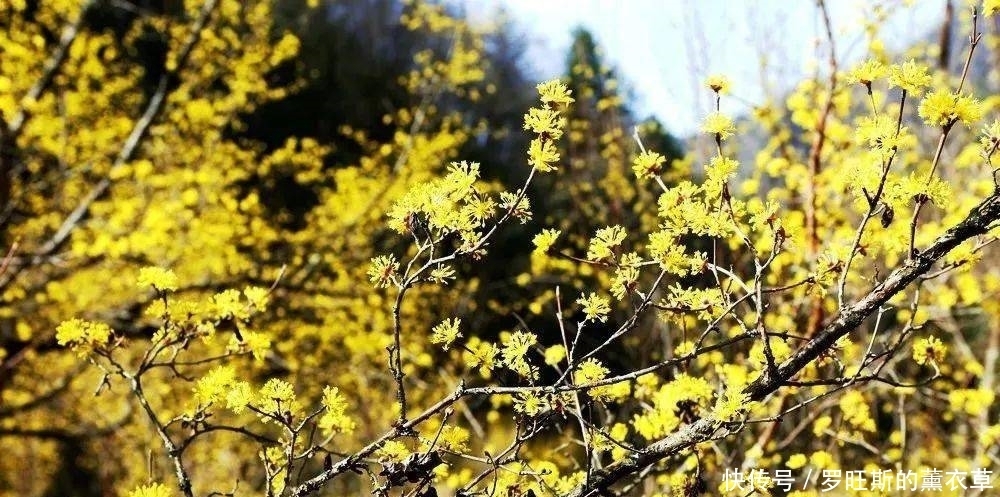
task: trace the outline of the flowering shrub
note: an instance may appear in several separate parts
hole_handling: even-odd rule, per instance
[[[148,15],[123,36],[130,42],[152,29],[167,41],[164,72],[151,92],[110,36],[78,29],[90,3],[15,3],[1,42],[23,73],[0,65],[4,174],[2,239],[12,247],[0,274],[4,324],[0,361],[0,473],[59,477],[64,452],[85,443],[117,455],[96,470],[121,495],[150,496],[255,493],[296,496],[317,494],[542,496],[746,494],[781,490],[781,479],[764,475],[732,485],[731,470],[811,470],[790,495],[819,495],[820,471],[944,468],[976,474],[973,484],[985,489],[1000,447],[995,391],[1000,344],[1000,273],[989,263],[1000,220],[1000,193],[992,160],[1000,143],[996,97],[978,98],[968,75],[982,37],[974,14],[965,68],[954,75],[914,59],[891,59],[873,38],[870,58],[845,71],[832,56],[825,79],[803,81],[785,102],[757,107],[751,124],[721,112],[721,101],[739,89],[722,75],[706,80],[717,105],[701,126],[713,149],[699,171],[648,146],[640,129],[627,153],[622,129],[610,127],[584,161],[584,99],[603,113],[621,104],[614,95],[597,99],[570,80],[538,84],[538,104],[524,113],[528,174],[513,188],[482,177],[480,166],[457,155],[471,133],[457,116],[428,104],[436,98],[471,98],[483,91],[482,32],[433,4],[409,3],[401,21],[407,29],[448,33],[452,49],[420,51],[401,83],[418,99],[385,117],[398,131],[383,143],[346,128],[364,152],[358,164],[334,170],[322,166],[327,147],[311,139],[292,140],[269,153],[230,136],[244,112],[295,89],[271,86],[262,76],[297,54],[297,38],[274,30],[270,2],[185,1],[183,16]],[[479,329],[480,314],[509,305],[501,295],[483,303],[468,300],[483,285],[474,268],[489,258],[514,257],[495,246],[501,232],[529,228],[534,246],[519,247],[531,266],[513,279],[540,294],[495,337]],[[560,219],[535,219],[531,188],[596,155],[605,163],[600,210],[585,229]],[[305,215],[308,228],[292,232],[266,216],[260,196],[239,187],[279,173],[315,190],[320,202]],[[751,128],[768,130],[759,150],[740,150],[733,141]],[[0,478],[19,494],[41,494],[36,479]],[[42,26],[66,26],[58,40],[44,36]]]

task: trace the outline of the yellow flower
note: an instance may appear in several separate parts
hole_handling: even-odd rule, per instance
[[[532,216],[529,197],[523,195],[518,201],[518,195],[512,192],[503,191],[500,195],[500,209],[509,210],[512,216],[523,224],[531,220]]]
[[[860,143],[866,143],[868,147],[874,150],[891,151],[898,146],[899,141],[896,132],[896,124],[893,118],[886,115],[880,115],[876,117],[865,116],[859,119],[855,135]],[[902,127],[899,134],[902,136],[906,128]]]
[[[232,386],[235,381],[235,370],[229,365],[215,367],[195,383],[194,392],[195,400],[202,405],[206,405],[220,400],[226,397]]]
[[[253,400],[253,392],[249,383],[245,381],[235,381],[229,388],[225,395],[227,408],[238,414],[242,413],[245,409]]]
[[[687,356],[695,352],[696,344],[692,341],[688,340],[683,342],[675,347],[674,354],[675,357],[682,357]]]
[[[234,335],[232,338],[234,348],[238,349],[243,347],[252,354],[256,361],[263,361],[271,347],[271,340],[266,334],[257,332],[242,331],[242,341]]]
[[[916,341],[913,346],[913,358],[918,364],[923,365],[930,363],[937,364],[943,360],[947,350],[945,345],[936,337],[931,336]]]
[[[245,304],[241,302],[240,293],[236,290],[230,289],[222,292],[218,293],[212,297],[212,302],[216,316],[222,319],[231,317],[235,319],[245,319],[250,316]]]
[[[867,59],[849,72],[847,76],[849,81],[853,83],[859,83],[869,87],[872,82],[884,76],[888,69],[879,61],[875,59]]]
[[[525,116],[524,129],[546,137],[550,139],[555,140],[562,136],[562,121],[557,111],[545,108],[531,108]]]
[[[706,80],[705,83],[713,92],[720,94],[728,94],[731,86],[729,79],[723,75],[710,75]]]
[[[556,365],[566,357],[566,348],[560,344],[558,345],[554,345],[547,348],[544,353],[544,360],[547,365],[554,366]]]
[[[75,346],[79,345],[88,346],[99,346],[107,343],[114,331],[106,324],[86,321],[79,319],[71,319],[60,324],[56,330],[56,337],[58,345],[64,345]]]
[[[437,441],[438,446],[449,451],[459,453],[464,453],[468,451],[468,445],[470,438],[470,434],[468,430],[457,426],[444,426]]]
[[[389,461],[398,462],[402,461],[410,454],[410,450],[405,444],[397,440],[388,440],[381,446],[376,453],[377,456],[380,461]]]
[[[610,371],[605,367],[597,359],[591,358],[578,365],[577,369],[574,374],[574,382],[579,385],[585,385],[603,380]]]
[[[804,467],[808,463],[808,459],[803,453],[797,453],[790,456],[786,461],[785,466],[791,469],[795,470]]]
[[[432,335],[430,338],[431,343],[438,344],[442,344],[443,348],[447,351],[455,340],[463,335],[459,331],[459,326],[462,321],[458,318],[454,318],[445,320],[432,329]]]
[[[980,388],[978,389],[960,389],[952,390],[949,394],[949,401],[950,407],[953,412],[967,414],[965,415],[976,416],[988,410],[995,400],[995,393],[990,390]]]
[[[985,153],[990,153],[1000,142],[1000,120],[994,120],[992,123],[984,127],[982,131],[983,135],[980,140],[982,146]]]
[[[247,299],[258,311],[265,311],[268,303],[268,290],[264,288],[252,286],[249,286],[244,289],[243,293]]]
[[[579,298],[576,302],[581,305],[586,316],[585,321],[594,320],[605,322],[607,321],[607,316],[610,311],[610,307],[608,299],[599,296],[595,293],[590,293],[588,296]]]
[[[395,281],[395,274],[399,267],[399,263],[393,255],[385,255],[372,258],[368,273],[371,282],[378,288],[385,288]]]
[[[922,101],[917,112],[929,126],[949,126],[959,121],[968,126],[982,118],[983,111],[981,103],[970,96],[962,95],[957,95],[945,90],[937,90],[927,95]]]
[[[720,139],[725,140],[731,137],[735,132],[735,126],[731,118],[720,112],[716,111],[708,115],[703,122],[701,128],[703,132],[716,135],[720,137]]]
[[[732,178],[736,173],[739,167],[739,162],[733,159],[726,157],[714,156],[706,168],[706,183],[716,183],[720,184],[725,182]]]
[[[138,280],[138,286],[143,287],[151,286],[160,291],[172,291],[178,289],[178,279],[172,270],[155,267],[145,267],[140,269]]]
[[[917,63],[912,59],[906,63],[894,65],[889,69],[889,83],[890,87],[898,87],[911,94],[918,95],[932,82],[926,66]]]
[[[601,260],[613,256],[612,250],[620,245],[625,239],[627,234],[623,227],[617,226],[610,226],[597,230],[594,237],[591,241],[588,250],[587,259],[595,261]]]
[[[136,488],[129,493],[127,497],[171,497],[173,493],[167,486],[160,483],[153,483],[145,485]]]
[[[865,397],[863,393],[856,390],[852,390],[843,395],[839,402],[839,406],[844,415],[844,420],[851,425],[860,430],[871,432],[876,430],[875,420],[872,418],[870,408],[871,403]]]
[[[537,89],[540,95],[540,102],[547,103],[567,105],[575,101],[571,96],[571,92],[566,85],[558,80],[551,80],[537,85]]]
[[[455,280],[455,271],[451,266],[443,265],[439,265],[432,270],[430,275],[428,278],[431,282],[440,284],[447,285],[450,280]]]
[[[320,429],[328,435],[336,433],[342,433],[354,431],[355,423],[345,414],[348,406],[347,400],[337,387],[326,386],[323,392],[322,404],[325,409],[324,415],[320,418],[318,424]]]
[[[494,344],[482,341],[473,335],[470,339],[463,354],[463,360],[468,368],[479,368],[480,375],[485,378],[489,378],[491,374],[491,370],[496,366],[496,358],[499,353],[499,349]]]
[[[652,178],[659,174],[662,170],[662,166],[666,160],[662,155],[651,151],[647,151],[637,155],[633,162],[633,170],[638,179],[643,179]]]
[[[534,379],[537,374],[537,369],[527,362],[528,353],[531,347],[537,343],[537,336],[527,332],[519,331],[511,334],[504,342],[500,351],[504,365],[524,377]]]
[[[533,243],[535,246],[535,252],[542,253],[547,253],[560,235],[562,231],[553,229],[545,229],[533,238]]]
[[[515,411],[520,412],[530,417],[533,417],[549,409],[550,405],[547,400],[538,396],[531,392],[516,395],[514,399],[514,407]]]
[[[990,16],[994,15],[1000,11],[1000,0],[984,0],[983,5],[983,11],[985,15]]]
[[[530,143],[528,152],[529,160],[529,165],[536,168],[541,172],[549,172],[557,169],[553,164],[559,161],[561,157],[555,144],[550,140],[540,137],[535,139]]]
[[[259,409],[265,413],[281,417],[288,415],[295,416],[301,412],[302,407],[297,399],[291,384],[283,380],[274,378],[267,381],[260,390],[258,395],[259,403]],[[270,416],[261,416],[263,421],[275,421]]]
[[[739,413],[749,408],[749,400],[747,396],[737,389],[727,389],[724,394],[718,397],[713,412],[713,416],[719,420],[731,420],[736,417]]]
[[[631,293],[634,289],[639,276],[639,269],[634,266],[626,266],[622,265],[617,269],[611,283],[611,292],[615,299],[620,300],[624,299],[625,295]]]

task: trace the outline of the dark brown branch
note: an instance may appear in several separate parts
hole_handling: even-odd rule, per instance
[[[945,1],[945,9],[944,16],[942,20],[939,43],[940,50],[938,66],[941,71],[948,71],[950,63],[952,32],[952,27],[954,19],[954,6],[952,0]]]

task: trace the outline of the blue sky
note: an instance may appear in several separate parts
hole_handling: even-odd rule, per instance
[[[639,114],[656,114],[672,132],[684,135],[695,130],[712,103],[700,84],[708,74],[723,73],[733,82],[734,97],[723,102],[723,110],[738,114],[764,99],[766,92],[780,92],[794,85],[797,80],[815,71],[817,56],[825,58],[826,42],[817,48],[824,27],[815,2],[808,0],[466,0],[462,2],[472,14],[488,16],[498,8],[505,8],[517,23],[523,27],[531,42],[530,59],[539,80],[560,75],[572,28],[580,24],[590,29],[604,48],[605,59],[615,66],[636,94]],[[890,50],[905,47],[913,38],[935,28],[944,10],[944,0],[899,1],[828,0],[836,38],[838,59],[843,67],[866,56],[867,46],[861,24],[875,4],[887,5],[892,12],[883,37]],[[767,59],[766,77],[760,67],[763,54]]]

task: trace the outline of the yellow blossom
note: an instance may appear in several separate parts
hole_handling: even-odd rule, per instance
[[[597,230],[594,237],[591,241],[587,254],[587,259],[597,261],[611,257],[614,249],[618,247],[625,239],[627,235],[623,227],[617,226],[610,226]]]
[[[432,334],[430,338],[431,343],[437,344],[441,344],[444,350],[449,350],[450,346],[457,338],[462,336],[459,330],[459,326],[461,321],[458,317],[451,319],[446,319],[432,329]]]
[[[402,442],[397,440],[388,440],[378,450],[376,454],[379,460],[382,461],[401,462],[411,453],[410,449]]]
[[[566,350],[564,346],[560,344],[554,345],[547,348],[544,353],[544,361],[547,365],[554,366],[558,365],[566,356]]]
[[[469,449],[468,445],[470,440],[470,435],[469,431],[460,427],[451,425],[442,427],[437,443],[439,447],[454,453],[466,453]]]
[[[949,401],[950,407],[953,412],[966,414],[972,416],[977,416],[984,412],[988,411],[994,402],[996,394],[992,391],[980,388],[981,389],[957,389],[949,392]]]
[[[1000,0],[984,0],[983,5],[983,13],[988,16],[996,15],[1000,10]]]
[[[172,270],[155,267],[145,267],[140,270],[138,280],[138,286],[143,287],[147,287],[151,286],[160,291],[172,291],[178,289],[178,279]]]
[[[584,320],[589,321],[593,320],[596,321],[606,322],[610,308],[609,300],[592,292],[587,296],[578,298],[577,303],[581,305],[582,309],[586,316]]]
[[[544,398],[539,396],[532,392],[528,392],[519,394],[514,397],[514,409],[518,412],[525,414],[526,416],[533,417],[551,409],[550,403]]]
[[[722,140],[726,140],[735,134],[735,125],[730,117],[720,112],[716,111],[708,115],[702,123],[701,130],[707,134],[716,135]]]
[[[543,136],[552,140],[558,140],[562,135],[562,121],[557,111],[545,108],[531,108],[525,116],[524,129]]]
[[[368,273],[370,280],[377,288],[384,288],[395,282],[396,272],[399,268],[399,264],[393,255],[383,255],[372,258]]]
[[[545,229],[533,238],[533,243],[535,247],[535,252],[540,253],[547,253],[560,235],[562,231],[554,229]]]
[[[324,413],[320,418],[318,424],[320,429],[328,435],[353,431],[355,427],[355,422],[346,415],[348,404],[347,400],[337,387],[326,386],[323,391],[322,404],[325,409]]]
[[[431,270],[431,275],[427,278],[431,282],[446,285],[451,281],[455,279],[455,270],[450,266],[441,264]]]
[[[888,151],[890,152],[894,149],[898,147],[900,141],[897,136],[896,123],[894,119],[886,115],[881,115],[874,117],[866,116],[859,119],[855,135],[859,143],[865,143],[869,148]],[[901,127],[899,131],[899,135],[903,135],[907,128]]]
[[[688,340],[683,342],[674,348],[674,357],[684,357],[689,355],[695,352],[695,346],[696,344],[692,341]]]
[[[468,368],[479,368],[480,375],[485,378],[489,378],[492,370],[496,365],[496,359],[501,350],[495,345],[488,342],[482,341],[477,337],[473,336],[466,345],[463,354],[463,360]]]
[[[808,463],[808,459],[805,455],[800,453],[797,453],[790,456],[786,461],[785,466],[793,470],[799,469],[803,467]]]
[[[918,95],[922,93],[924,88],[928,87],[931,82],[931,78],[927,71],[927,66],[917,63],[912,59],[904,63],[891,66],[889,70],[889,83],[890,87],[898,87],[911,94]]]
[[[173,494],[169,487],[161,483],[151,483],[146,485],[140,486],[129,492],[128,497],[171,497]]]
[[[662,172],[662,165],[666,162],[666,158],[656,152],[646,151],[636,156],[633,162],[633,171],[639,179],[653,178]]]
[[[283,380],[274,378],[267,381],[261,388],[258,395],[258,408],[266,414],[270,414],[271,416],[260,416],[266,422],[275,420],[271,417],[272,415],[287,421],[289,416],[294,417],[301,413],[302,407],[297,399],[292,385]]]
[[[64,346],[68,345],[73,346],[81,345],[86,346],[100,346],[106,344],[114,332],[108,325],[101,323],[91,322],[79,319],[71,319],[60,324],[56,330],[56,339],[58,344]]]
[[[710,76],[706,79],[705,83],[712,91],[721,95],[729,94],[731,85],[729,79],[723,75],[716,74]]]
[[[533,379],[537,374],[537,369],[529,363],[527,359],[529,350],[537,343],[537,336],[531,333],[522,331],[518,331],[513,333],[505,340],[500,351],[504,365],[524,377]]]
[[[605,378],[608,373],[608,369],[601,364],[597,359],[591,358],[577,365],[577,369],[574,373],[574,382],[579,385],[584,385],[596,382]]]
[[[927,95],[922,101],[918,109],[919,116],[924,119],[925,123],[931,126],[949,126],[957,122],[961,122],[968,126],[982,118],[983,110],[980,102],[970,96],[964,95],[957,95],[945,90],[937,90]]]
[[[851,390],[843,395],[840,400],[839,406],[844,415],[844,420],[852,426],[860,430],[871,432],[875,432],[876,428],[875,421],[872,417],[870,409],[870,403],[861,391]]]
[[[571,96],[571,92],[566,85],[558,80],[551,80],[537,85],[537,89],[540,95],[540,102],[556,104],[567,105],[575,101]]]
[[[749,409],[749,400],[747,396],[738,390],[732,389],[727,389],[724,394],[718,397],[714,408],[712,414],[716,419],[723,420],[733,420],[739,413]]]
[[[225,398],[228,392],[235,381],[235,371],[231,365],[224,365],[215,367],[195,383],[194,392],[196,401],[202,405],[207,405]]]
[[[926,365],[929,363],[938,364],[943,360],[947,350],[946,346],[936,337],[932,336],[920,339],[915,342],[913,346],[913,352],[912,357],[919,365]]]
[[[990,154],[1000,143],[1000,120],[995,119],[992,123],[983,127],[980,142],[982,146],[984,154]]]
[[[262,311],[266,310],[268,302],[268,290],[264,288],[253,286],[248,286],[243,291],[244,295],[247,299],[258,311]]]
[[[240,414],[245,410],[246,406],[253,402],[253,391],[249,383],[245,381],[236,381],[231,383],[228,390],[225,395],[226,407],[235,413]]]
[[[859,83],[870,87],[871,83],[884,76],[888,71],[884,64],[878,60],[869,58],[851,70],[848,74],[848,80],[853,83]]]
[[[555,163],[560,160],[560,155],[558,149],[552,140],[541,137],[533,139],[529,146],[528,155],[529,159],[528,161],[529,165],[536,168],[541,172],[548,172],[556,170]]]
[[[240,319],[246,319],[249,315],[247,307],[241,300],[240,293],[236,290],[230,289],[215,294],[212,298],[212,303],[214,310],[214,314],[221,319],[229,318]]]

